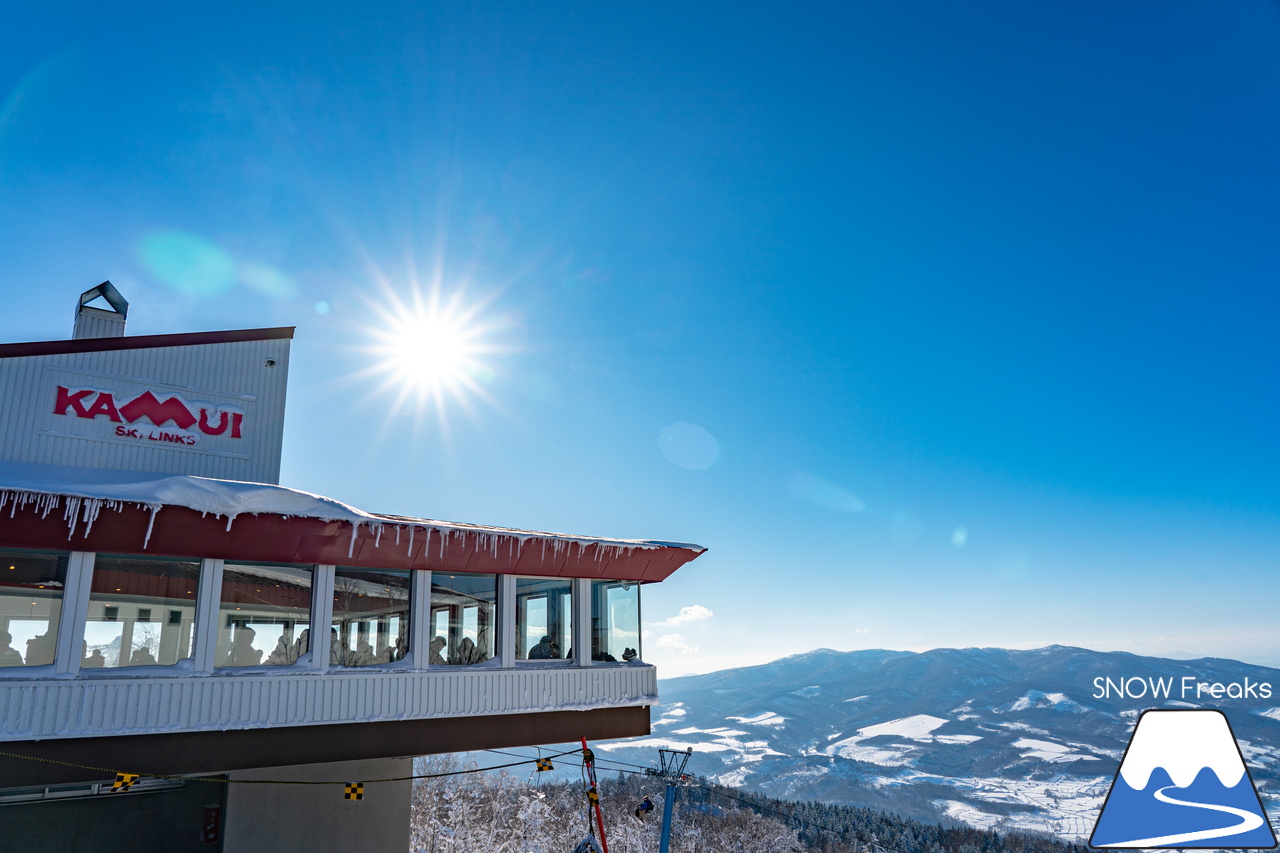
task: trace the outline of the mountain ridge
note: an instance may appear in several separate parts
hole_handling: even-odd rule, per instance
[[[879,649],[844,652],[821,648],[754,666],[662,680],[650,737],[604,744],[606,754],[649,761],[654,747],[695,749],[689,771],[770,796],[877,808],[920,819],[972,826],[1044,832],[1072,840],[1087,839],[1140,712],[1151,707],[1217,707],[1227,712],[1254,779],[1265,796],[1280,787],[1280,670],[1221,658],[1178,660],[1054,645],[1029,650],[982,647],[907,652]],[[1245,698],[1225,695],[1233,686],[1241,693],[1247,683],[1256,693]],[[1256,694],[1257,684],[1276,688],[1274,697]],[[1195,686],[1224,688],[1216,698]]]

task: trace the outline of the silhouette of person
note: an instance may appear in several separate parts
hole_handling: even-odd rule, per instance
[[[232,666],[255,666],[261,663],[262,651],[252,647],[252,642],[257,632],[246,626],[242,626],[236,632],[231,649],[228,651],[225,665]]]
[[[549,635],[544,635],[537,644],[530,648],[527,657],[530,660],[547,659],[559,658],[559,652],[558,648]]]
[[[16,650],[11,647],[12,639],[12,635],[6,631],[0,631],[0,667],[19,666],[23,666],[23,660],[21,654]]]
[[[157,665],[158,662],[148,647],[142,646],[135,650],[132,654],[130,660],[129,665],[133,666],[148,665]]]
[[[441,653],[447,644],[446,639],[442,636],[437,635],[430,643],[429,658],[428,665],[445,665],[447,662]]]

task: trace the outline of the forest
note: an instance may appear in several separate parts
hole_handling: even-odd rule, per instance
[[[692,777],[677,787],[669,853],[777,853],[781,851],[814,851],[818,853],[1087,853],[1088,848],[1043,837],[927,824],[868,809],[770,799]],[[414,773],[424,776],[413,783],[411,853],[572,853],[586,837],[599,835],[587,795],[587,780],[542,782],[533,768],[476,772],[476,763],[460,756],[438,756],[418,760]],[[666,780],[640,772],[603,772],[597,786],[609,853],[656,853],[659,847]],[[652,798],[653,811],[638,817],[635,810],[645,796]]]

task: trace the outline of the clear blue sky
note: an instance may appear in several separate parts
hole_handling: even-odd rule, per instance
[[[694,541],[710,552],[646,596],[647,654],[666,676],[761,661],[815,647],[1029,646],[1055,642],[1147,653],[1190,652],[1280,663],[1280,410],[1276,355],[1280,222],[1280,10],[1269,2],[935,2],[879,3],[539,3],[227,4],[192,11],[167,5],[31,4],[7,12],[0,70],[0,341],[66,338],[77,293],[109,277],[132,302],[131,334],[296,324],[283,482],[377,511],[599,535]],[[362,373],[382,362],[369,348],[414,293],[435,290],[467,307],[480,345],[466,373],[475,389],[418,404]]]

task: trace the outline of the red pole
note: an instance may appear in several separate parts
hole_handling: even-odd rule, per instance
[[[594,757],[592,752],[588,749],[586,739],[582,736],[581,741],[585,765],[587,769],[592,791],[596,791],[596,797],[594,805],[603,853],[609,853],[598,795],[597,782],[594,767]]]

